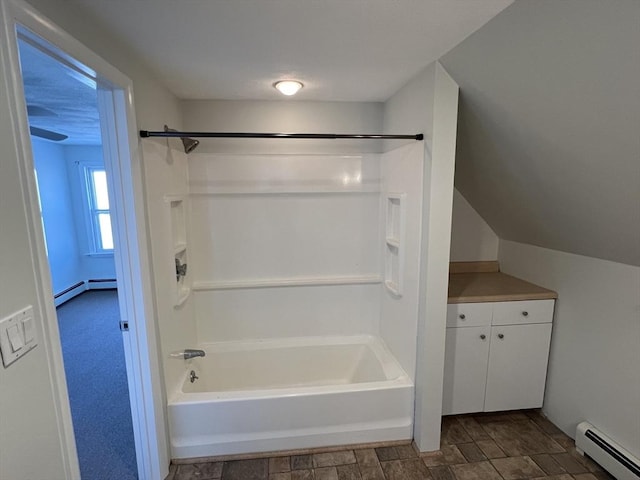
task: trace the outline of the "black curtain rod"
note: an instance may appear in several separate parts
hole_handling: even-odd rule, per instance
[[[425,138],[423,134],[409,135],[372,135],[350,134],[325,134],[303,133],[258,133],[236,132],[190,132],[168,131],[154,131],[140,130],[140,137],[144,138],[153,137],[175,137],[180,138],[184,137],[199,138],[275,138],[298,139],[374,139],[391,140],[400,139],[421,141]]]

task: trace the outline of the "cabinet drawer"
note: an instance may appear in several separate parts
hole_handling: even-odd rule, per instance
[[[492,312],[494,303],[461,303],[459,304],[449,304],[447,311],[447,327],[459,327],[482,326],[491,325]]]
[[[493,304],[493,316],[492,325],[510,325],[525,324],[548,323],[552,322],[554,306],[554,300],[533,300],[529,301],[498,302]]]

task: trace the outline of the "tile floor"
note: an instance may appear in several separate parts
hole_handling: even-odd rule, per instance
[[[513,412],[443,417],[441,449],[437,452],[418,455],[411,445],[356,449],[333,452],[192,464],[172,465],[168,480],[371,480],[517,480],[521,479],[552,480],[608,480],[613,478],[601,470],[594,462],[576,453],[573,441],[536,411]]]

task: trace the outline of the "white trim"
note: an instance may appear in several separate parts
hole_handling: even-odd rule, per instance
[[[9,113],[15,138],[21,148],[16,149],[23,196],[21,200],[26,211],[29,246],[32,257],[31,267],[34,275],[37,298],[33,308],[42,319],[43,336],[41,343],[46,355],[60,445],[65,478],[73,480],[81,480],[69,403],[58,328],[52,320],[56,318],[52,294],[52,284],[48,264],[34,168],[23,87],[21,79],[15,26],[18,17],[28,17],[36,21],[37,15],[26,4],[13,2],[13,0],[0,0],[0,45],[2,61],[7,68],[3,68],[9,101]]]
[[[55,308],[65,303],[75,297],[83,293],[87,290],[87,286],[84,280],[80,285],[78,285],[72,289],[61,295],[57,297],[54,294],[54,302]]]
[[[96,71],[84,69],[83,74],[94,77],[104,94],[99,96],[101,119],[104,113],[109,114],[110,131],[104,132],[105,164],[109,173],[113,192],[112,222],[117,225],[116,231],[129,233],[116,241],[115,263],[118,280],[121,284],[120,306],[122,318],[129,321],[130,331],[123,335],[128,372],[140,480],[153,480],[166,477],[169,463],[165,411],[165,400],[154,320],[155,314],[152,299],[151,274],[145,216],[141,167],[137,151],[138,143],[131,80],[22,0],[0,0],[2,15],[2,51],[6,64],[7,88],[11,99],[10,112],[16,136],[22,147],[16,152],[20,163],[21,183],[25,186],[23,200],[29,219],[29,239],[33,257],[34,275],[38,280],[38,308],[42,309],[44,336],[42,344],[47,354],[66,479],[79,479],[80,475],[71,418],[57,322],[51,290],[51,281],[45,250],[33,170],[33,162],[24,95],[20,73],[15,27],[20,24],[65,52],[70,62],[81,63]]]
[[[416,396],[414,426],[414,440],[420,452],[435,451],[440,448],[446,319],[448,277],[455,159],[459,87],[440,64],[436,62],[434,94],[432,149],[430,168],[424,169],[424,188],[420,269],[420,298],[419,302],[416,371]]]
[[[89,252],[85,255],[105,255],[109,254],[113,255],[113,249],[108,249],[102,248],[101,243],[102,231],[97,216],[101,213],[111,214],[111,207],[105,210],[101,210],[97,208],[95,180],[93,177],[93,171],[106,171],[105,163],[92,160],[81,160],[76,162],[76,166],[81,185],[80,191],[82,199],[82,209],[84,213],[85,221],[85,227]]]
[[[201,281],[193,282],[192,290],[197,291],[224,290],[235,289],[269,288],[284,287],[307,286],[359,285],[370,284],[379,284],[383,281],[380,275],[362,275],[349,277],[345,276],[323,277],[295,278],[264,279],[233,281]]]

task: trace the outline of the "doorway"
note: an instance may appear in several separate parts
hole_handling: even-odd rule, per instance
[[[52,287],[51,294],[55,303],[80,471],[83,480],[138,480],[138,475],[123,340],[120,330],[120,313],[114,257],[114,238],[109,201],[110,176],[104,164],[100,117],[98,107],[97,83],[81,71],[51,55],[40,42],[35,41],[32,36],[18,31],[18,45],[24,93],[26,102],[41,217]]]
[[[156,329],[148,235],[146,230],[142,165],[138,147],[132,81],[113,66],[27,4],[19,0],[0,0],[0,58],[3,66],[0,71],[9,99],[7,116],[16,142],[20,180],[23,185],[22,205],[28,216],[29,247],[37,282],[34,300],[41,310],[43,335],[42,342],[47,360],[62,458],[67,479],[79,479],[80,475],[63,364],[62,351],[55,308],[51,293],[53,289],[43,232],[25,97],[20,72],[18,37],[26,37],[47,54],[96,83],[104,161],[107,176],[110,180],[111,220],[114,230],[114,258],[121,320],[129,327],[122,334],[139,480],[163,478],[167,475],[169,460],[165,415],[166,395],[163,387]]]

